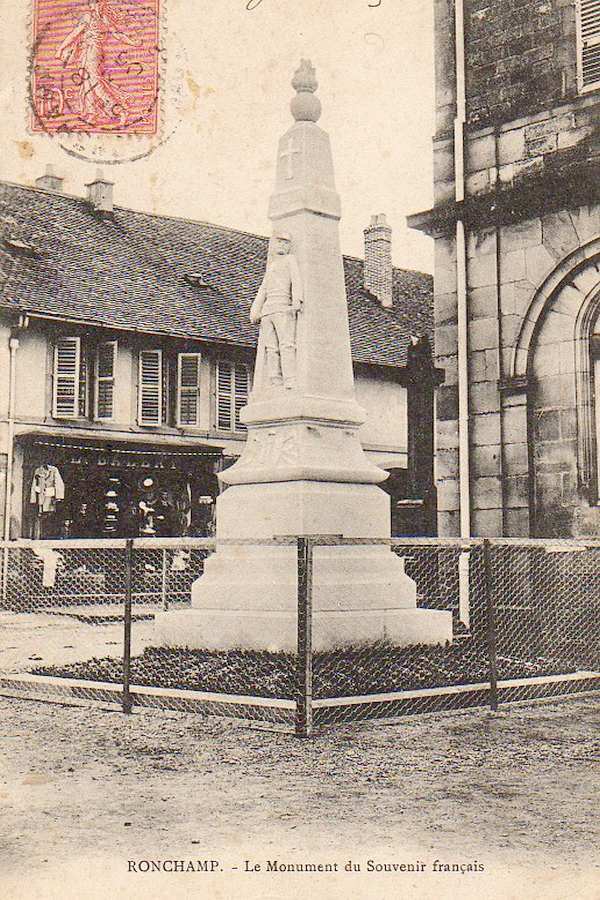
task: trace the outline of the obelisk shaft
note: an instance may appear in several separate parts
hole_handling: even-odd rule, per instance
[[[295,323],[295,374],[293,391],[285,383],[275,384],[269,378],[268,356],[274,328],[269,324],[269,336],[261,322],[253,391],[240,417],[248,428],[248,440],[240,461],[220,475],[224,483],[235,484],[297,480],[331,481],[375,484],[385,479],[386,473],[373,465],[362,451],[358,431],[366,416],[355,397],[344,270],[339,240],[340,201],[336,190],[330,142],[327,133],[316,124],[321,105],[313,93],[317,85],[311,65],[303,62],[293,82],[297,92],[291,106],[296,121],[279,141],[274,192],[268,209],[275,237],[283,235],[289,240],[302,285],[303,302]]]

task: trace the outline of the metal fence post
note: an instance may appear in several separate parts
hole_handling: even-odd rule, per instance
[[[161,592],[162,608],[164,611],[168,611],[169,607],[167,596],[167,551],[164,547],[161,552],[162,554],[161,579]]]
[[[307,737],[311,735],[313,726],[312,715],[313,666],[312,653],[312,603],[313,545],[310,538],[297,537],[297,685],[296,708],[296,736]]]
[[[4,546],[2,553],[2,603],[5,604],[8,592],[8,573],[10,557],[10,551],[8,546]]]
[[[124,627],[123,666],[123,678],[122,711],[127,714],[131,713],[133,705],[130,689],[131,657],[132,600],[133,572],[133,538],[126,540],[125,571]]]
[[[484,577],[486,600],[486,627],[490,688],[490,707],[493,712],[498,711],[498,689],[497,682],[498,678],[497,665],[496,632],[496,622],[493,591],[493,577],[492,573],[490,543],[488,539],[484,539],[483,546]]]

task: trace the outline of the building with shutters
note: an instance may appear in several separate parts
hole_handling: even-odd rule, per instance
[[[571,536],[600,534],[600,0],[435,0],[437,126],[434,141],[435,208],[411,217],[410,224],[435,238],[435,362],[447,375],[437,397],[437,450],[438,522],[441,535]]]
[[[86,199],[64,194],[61,179],[49,172],[32,187],[0,184],[0,264],[2,284],[0,299],[0,498],[5,536],[73,537],[210,534],[218,471],[238,458],[246,436],[239,416],[251,386],[257,330],[247,316],[264,271],[268,239],[203,223],[136,212],[112,204],[112,185],[100,177],[89,185]],[[362,435],[368,456],[390,472],[387,488],[392,495],[395,531],[431,528],[434,373],[429,345],[432,329],[430,276],[391,267],[391,231],[381,215],[365,231],[367,263],[347,256],[344,261],[358,400],[368,412]]]

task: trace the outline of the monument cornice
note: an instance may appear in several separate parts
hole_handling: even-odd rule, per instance
[[[341,204],[338,193],[318,186],[305,186],[292,189],[272,196],[269,208],[269,218],[274,221],[304,212],[309,212],[339,220],[341,216]]]
[[[250,399],[248,405],[242,409],[240,418],[244,424],[261,425],[276,422],[319,422],[330,425],[349,426],[358,426],[363,424],[366,419],[365,410],[354,400],[344,401],[327,397],[302,394],[291,396],[282,395],[271,398]]]
[[[221,480],[229,485],[240,484],[267,484],[301,481],[310,482],[326,482],[354,484],[379,484],[387,478],[388,473],[375,467],[361,467],[351,468],[346,466],[326,465],[315,466],[307,465],[275,467],[269,466],[236,468],[235,473],[227,470],[221,474]]]

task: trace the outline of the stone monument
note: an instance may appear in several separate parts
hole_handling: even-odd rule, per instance
[[[217,547],[192,589],[192,609],[157,614],[156,623],[158,643],[196,648],[294,650],[296,645],[297,564],[295,546],[254,545],[234,541],[268,540],[291,535],[341,535],[346,538],[390,538],[390,499],[378,485],[388,475],[366,459],[357,433],[366,416],[355,400],[344,274],[338,234],[340,211],[328,135],[317,124],[321,110],[314,67],[304,59],[291,82],[296,92],[290,104],[294,123],[279,142],[275,190],[268,209],[273,228],[264,280],[250,310],[251,320],[260,326],[252,393],[241,415],[249,434],[240,460],[218,476],[228,487],[217,500]],[[315,546],[313,566],[313,644],[316,650],[386,638],[396,644],[443,643],[452,638],[451,613],[416,608],[416,584],[404,573],[404,562],[387,545]]]

